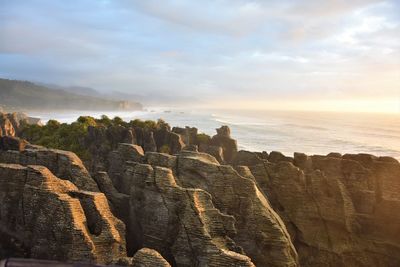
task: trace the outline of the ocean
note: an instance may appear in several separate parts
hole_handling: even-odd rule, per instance
[[[367,153],[379,156],[390,156],[400,160],[400,114],[341,113],[325,112],[266,111],[212,110],[188,110],[157,107],[158,108],[149,108],[145,111],[122,112],[101,112],[75,111],[46,113],[34,112],[27,113],[31,116],[40,117],[44,123],[50,119],[55,119],[61,122],[72,122],[82,115],[88,115],[99,117],[104,114],[110,117],[118,116],[127,121],[135,118],[156,120],[162,118],[172,126],[186,126],[197,127],[199,131],[211,135],[215,135],[215,129],[223,125],[228,125],[231,129],[232,137],[238,140],[239,149],[254,151],[279,151],[288,156],[292,156],[294,152],[301,152],[311,155],[316,154],[325,155],[331,152],[348,153]]]

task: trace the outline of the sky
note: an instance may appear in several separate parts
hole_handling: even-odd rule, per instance
[[[325,1],[313,0],[253,0],[154,1],[118,0],[58,0],[0,0],[0,77],[71,86],[87,86],[104,92],[117,91],[133,94],[173,99],[179,104],[233,108],[325,110],[342,111],[400,112],[400,1],[348,0]]]

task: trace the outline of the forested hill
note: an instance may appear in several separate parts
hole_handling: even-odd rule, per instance
[[[54,89],[26,81],[11,80],[5,79],[0,79],[0,106],[5,109],[12,110],[16,109],[21,110],[103,110],[137,110],[142,108],[141,104],[132,100],[113,100],[105,98],[85,95],[58,89]]]

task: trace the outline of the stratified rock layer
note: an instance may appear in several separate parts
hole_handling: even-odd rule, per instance
[[[267,200],[259,190],[253,180],[241,176],[230,166],[221,166],[215,158],[205,153],[183,151],[176,156],[153,152],[144,154],[135,145],[121,144],[112,154],[110,164],[111,168],[109,172],[114,183],[120,193],[127,194],[130,188],[131,203],[130,218],[126,222],[128,230],[128,240],[138,242],[132,246],[128,241],[129,251],[145,246],[155,248],[171,262],[175,262],[180,266],[189,266],[201,261],[193,255],[194,260],[187,256],[194,253],[183,249],[188,245],[182,245],[181,240],[177,245],[177,249],[173,250],[178,230],[183,220],[204,221],[204,227],[212,227],[212,220],[222,220],[215,217],[211,220],[202,218],[208,214],[195,212],[190,209],[180,216],[178,212],[184,212],[187,207],[201,205],[209,207],[226,222],[229,217],[232,222],[220,229],[220,236],[227,236],[226,240],[222,242],[220,237],[213,237],[207,229],[203,235],[210,235],[213,240],[217,239],[219,244],[225,244],[222,248],[249,255],[255,263],[264,266],[297,266],[297,255],[283,222],[270,206]],[[195,255],[205,254],[204,249],[196,248]],[[115,199],[116,193],[109,190],[109,199]],[[185,230],[189,232],[196,232],[199,227],[204,231],[199,225],[196,229]],[[244,173],[251,175],[249,169],[243,169]],[[204,258],[209,258],[217,252],[212,253]],[[200,247],[207,247],[205,243]],[[170,225],[162,228],[161,225]]]
[[[0,258],[11,257],[24,257],[65,261],[85,261],[102,263],[106,264],[115,262],[118,258],[126,256],[124,230],[124,225],[112,215],[109,209],[107,200],[103,194],[79,191],[71,182],[56,178],[46,167],[36,166],[24,166],[12,164],[0,164],[0,201],[1,205],[0,220]]]
[[[222,158],[220,162],[223,163],[231,163],[232,161],[235,157],[238,150],[237,144],[236,140],[231,138],[230,133],[231,135],[230,128],[227,126],[221,126],[220,128],[216,129],[217,133],[217,134],[213,136],[211,140],[210,145],[213,146],[221,147],[222,149]]]
[[[273,163],[266,161],[262,163],[256,162],[250,168],[258,184],[269,199],[276,211],[280,214],[288,228],[299,255],[301,266],[400,266],[400,165],[396,160],[389,158],[379,158],[368,155],[346,155],[342,157],[336,153],[329,156],[307,156],[303,154],[296,153],[292,163],[283,158]]]
[[[299,153],[290,158],[279,152],[261,152],[237,151],[236,141],[230,137],[230,129],[226,126],[219,128],[213,138],[197,133],[197,128],[170,128],[168,124],[160,123],[156,128],[123,126],[119,125],[91,127],[84,143],[92,156],[88,166],[93,174],[94,180],[74,153],[35,146],[13,136],[18,133],[19,121],[16,116],[2,116],[0,122],[0,161],[9,164],[0,164],[0,257],[31,257],[69,261],[88,261],[100,263],[116,263],[129,266],[308,266],[365,266],[369,267],[400,266],[400,163],[394,159],[363,154],[342,156],[338,153],[331,153],[326,156],[309,156]],[[154,152],[163,150],[169,154]]]
[[[234,238],[235,242],[242,247],[247,255],[249,255],[256,265],[261,266],[296,266],[297,259],[297,255],[285,226],[280,218],[271,207],[267,200],[257,187],[253,180],[240,176],[231,166],[221,165],[212,157],[206,154],[191,152],[183,152],[178,155],[176,169],[178,180],[183,186],[193,188],[200,188],[205,190],[211,194],[215,205],[221,212],[231,215],[236,219],[235,224],[237,230],[237,234]]]
[[[186,189],[177,185],[171,170],[163,167],[153,167],[148,164],[132,163],[126,167],[124,179],[131,181],[130,220],[128,228],[138,246],[153,248],[157,250],[176,266],[254,266],[249,258],[241,254],[241,248],[236,246],[229,236],[235,235],[234,221],[233,217],[221,213],[214,207],[209,194],[201,189]]]
[[[18,112],[10,113],[4,113],[0,111],[0,137],[3,136],[15,136],[19,135],[21,128],[21,123],[41,125],[40,120],[41,119],[33,118],[29,117],[23,113]]]
[[[7,150],[0,150],[0,162],[5,163],[10,163],[24,165],[38,165],[47,167],[50,171],[58,177],[70,181],[80,189],[83,190],[98,192],[98,188],[95,182],[89,174],[82,162],[73,152],[51,149],[40,147],[35,147],[37,148],[25,149],[21,151]]]
[[[16,129],[15,129],[11,119],[10,120],[9,114],[5,114],[0,112],[0,136],[15,136],[16,134]]]
[[[170,267],[170,264],[156,251],[152,249],[144,248],[138,251],[133,257],[131,266],[134,267]]]

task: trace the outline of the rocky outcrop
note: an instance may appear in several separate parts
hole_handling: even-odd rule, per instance
[[[155,152],[157,151],[157,147],[156,142],[154,138],[154,134],[153,131],[150,130],[145,128],[135,127],[134,130],[135,132],[136,144],[142,147],[144,151],[149,152]]]
[[[127,222],[129,217],[129,195],[118,192],[114,186],[107,172],[99,172],[93,176],[101,192],[105,194],[110,204],[111,209],[116,216],[125,222]]]
[[[4,113],[0,112],[0,137],[3,136],[15,136],[19,135],[20,132],[22,127],[21,128],[21,123],[34,124],[40,125],[40,119],[29,117],[25,114],[20,112],[8,113]]]
[[[136,252],[132,260],[132,262],[130,266],[135,267],[170,267],[170,264],[156,251],[152,249],[144,248]]]
[[[235,234],[234,217],[223,214],[213,206],[210,195],[205,191],[198,189],[188,189],[178,186],[171,170],[166,168],[131,162],[127,167],[124,178],[131,181],[130,219],[129,226],[132,240],[136,240],[137,246],[153,248],[157,250],[176,266],[254,266],[249,258],[241,254],[241,249],[228,237]]]
[[[197,128],[171,128],[164,122],[143,122],[117,123],[89,128],[85,142],[94,162],[91,176],[75,154],[32,145],[10,134],[0,137],[0,161],[8,164],[0,164],[0,256],[31,257],[69,261],[82,260],[103,263],[115,263],[128,266],[313,266],[365,266],[369,267],[400,266],[400,163],[391,157],[376,157],[365,154],[356,155],[331,153],[326,156],[308,156],[298,152],[291,158],[279,152],[259,152],[237,151],[236,141],[231,138],[229,127],[221,127],[213,138],[197,132]],[[16,128],[15,122],[8,118],[10,127]]]
[[[190,127],[186,126],[185,128],[177,127],[173,127],[171,131],[180,135],[184,144],[187,146],[193,145],[197,145],[197,139],[198,129],[194,127]]]
[[[260,156],[253,152],[242,150],[240,150],[235,156],[235,157],[233,160],[232,165],[237,166],[243,165],[244,166],[250,166],[262,163],[264,161],[263,160]]]
[[[243,247],[244,251],[257,264],[261,266],[297,266],[297,256],[284,225],[280,218],[272,209],[267,200],[258,189],[254,182],[254,177],[250,180],[251,173],[247,167],[240,171],[246,176],[240,176],[231,166],[221,166],[215,158],[205,153],[183,151],[176,156],[159,153],[148,153],[134,157],[137,152],[132,152],[130,157],[119,157],[117,163],[126,160],[124,164],[118,164],[119,169],[116,173],[121,174],[118,179],[125,185],[118,188],[125,194],[129,193],[125,191],[130,187],[131,204],[130,219],[127,223],[128,227],[128,232],[134,234],[127,240],[140,240],[136,247],[148,246],[156,249],[172,262],[178,259],[177,253],[183,253],[181,248],[171,252],[172,243],[164,242],[160,245],[160,240],[176,241],[176,231],[180,228],[179,223],[188,216],[192,217],[201,216],[186,207],[194,206],[192,202],[196,199],[196,206],[210,206],[215,205],[214,211],[225,215],[221,218],[231,218],[231,226],[223,226],[225,230],[232,229],[222,235],[229,236],[230,249],[238,252],[242,252],[237,245]],[[200,218],[195,220],[203,221],[205,227],[211,227],[209,219]],[[209,204],[198,203],[199,199],[206,199]],[[190,232],[198,232],[197,227],[186,230]],[[144,234],[136,236],[140,229]],[[115,154],[123,155],[119,150]],[[161,224],[170,226],[161,228]],[[182,262],[183,258],[176,263]]]
[[[293,158],[285,156],[285,155],[280,152],[276,151],[273,151],[269,153],[268,157],[268,161],[274,163],[276,163],[282,161],[293,162]]]
[[[155,250],[147,248],[143,248],[138,251],[137,251],[133,257],[130,257],[120,258],[118,262],[117,261],[118,266],[142,267],[170,267],[171,265]]]
[[[231,138],[230,133],[231,135],[230,128],[227,126],[222,126],[219,128],[215,130],[217,130],[217,134],[213,136],[209,145],[221,147],[222,148],[223,160],[221,163],[225,162],[230,164],[235,157],[238,150],[237,145],[237,141]]]
[[[9,114],[0,113],[0,136],[15,136],[16,134],[16,130],[13,125],[8,115]]]
[[[224,155],[224,151],[222,147],[220,146],[209,145],[207,146],[201,150],[199,151],[212,155],[218,162],[222,164],[225,162]]]
[[[143,149],[139,146],[135,145],[122,143],[123,144],[119,144],[117,150],[113,151],[109,154],[109,166],[108,173],[116,189],[120,192],[126,194],[130,194],[130,181],[126,181],[124,177],[124,172],[126,168],[126,164],[131,161],[136,162],[143,162],[144,158],[144,153]]]
[[[24,140],[17,137],[9,136],[4,136],[0,137],[0,150],[4,150],[2,151],[8,150],[23,151],[28,144],[28,142]]]
[[[189,152],[183,152],[178,155],[176,168],[178,181],[185,187],[203,189],[211,194],[215,205],[221,212],[231,215],[236,219],[235,225],[237,229],[237,235],[233,238],[235,242],[243,248],[245,253],[249,256],[257,266],[296,266],[297,262],[297,255],[285,226],[280,218],[271,207],[268,201],[260,191],[252,180],[239,175],[231,166],[221,165],[212,157],[206,154]]]
[[[10,163],[24,165],[39,165],[47,167],[53,174],[62,179],[70,181],[80,189],[89,191],[98,192],[98,187],[84,166],[81,160],[72,152],[45,148],[41,147],[32,147],[21,151],[11,150],[0,150],[0,162],[5,163]]]
[[[189,266],[199,260],[196,256],[188,262],[180,253],[193,254],[205,253],[195,249],[195,252],[185,251],[181,243],[175,244],[177,239],[177,234],[183,231],[180,224],[184,223],[187,232],[200,232],[209,237],[205,239],[217,240],[224,248],[249,255],[254,262],[262,266],[297,266],[297,256],[284,225],[279,217],[270,206],[267,200],[258,189],[248,168],[242,167],[240,171],[244,176],[240,176],[231,166],[221,166],[216,159],[208,154],[188,151],[183,151],[175,156],[161,153],[149,152],[144,154],[140,147],[127,144],[120,144],[117,150],[113,151],[109,173],[112,181],[117,190],[107,189],[106,194],[113,203],[118,202],[115,197],[119,194],[131,196],[129,218],[123,217],[128,229],[128,252],[131,253],[144,246],[154,248],[172,263],[176,263],[180,266]],[[224,226],[225,232],[220,229],[220,236],[213,237],[211,229],[205,230],[196,224],[190,226],[186,223],[194,224],[190,221],[203,221],[204,227],[214,227],[210,223],[214,220],[221,221],[217,225],[229,220],[225,218],[231,218],[231,223]],[[210,206],[224,219],[206,218],[211,216],[192,208],[197,206]],[[199,242],[195,237],[191,237],[191,242],[195,242],[197,247],[208,246],[203,236]],[[198,203],[199,199],[208,200],[204,203]],[[171,240],[168,242],[160,242],[160,240]],[[225,242],[221,236],[227,236]],[[178,239],[184,243],[190,242]],[[175,245],[177,250],[171,250]],[[169,227],[160,227],[165,224]],[[136,242],[132,245],[129,241]],[[243,247],[243,252],[239,246]]]
[[[180,152],[185,145],[185,144],[182,140],[181,135],[171,131],[168,125],[164,125],[161,129],[155,131],[154,136],[156,144],[158,148],[158,151],[166,153],[174,154]]]
[[[256,162],[250,169],[260,187],[271,202],[272,206],[281,216],[287,227],[298,252],[301,266],[400,266],[400,195],[400,165],[396,160],[389,158],[379,158],[368,155],[344,155],[332,154],[328,156],[308,156],[296,152],[292,163],[283,158],[273,163],[266,161],[262,163]]]
[[[91,172],[92,173],[96,173],[99,171],[104,171],[108,169],[108,163],[107,158],[109,153],[115,149],[116,149],[119,143],[125,143],[134,144],[136,141],[133,130],[119,125],[107,127],[103,126],[89,126],[87,135],[84,140],[84,145],[88,150],[91,156],[89,162],[86,162],[86,165]]]
[[[64,261],[86,261],[107,264],[115,262],[121,257],[126,257],[124,231],[124,224],[114,217],[108,208],[107,200],[103,194],[99,193],[79,191],[71,182],[57,178],[46,167],[36,166],[24,166],[12,164],[0,164],[0,201],[1,205],[0,220],[0,258],[11,257],[27,257],[41,259],[48,259]]]

